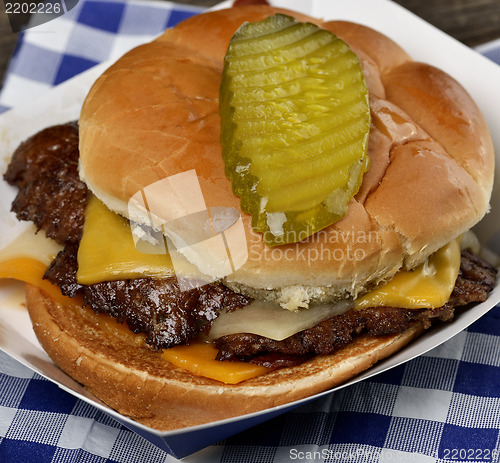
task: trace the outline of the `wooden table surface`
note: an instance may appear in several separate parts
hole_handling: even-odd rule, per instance
[[[474,46],[500,37],[500,0],[433,0],[429,1],[417,0],[395,0],[400,4],[419,16],[460,41],[470,46]],[[3,2],[0,2],[0,82],[2,82],[6,67],[14,49],[18,33],[12,33],[5,10]],[[184,3],[207,6],[211,6],[219,2],[219,0],[180,0],[179,3]]]

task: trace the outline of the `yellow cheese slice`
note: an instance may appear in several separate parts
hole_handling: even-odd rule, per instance
[[[145,241],[141,241],[142,251],[137,250],[128,220],[112,212],[99,200],[95,197],[91,197],[85,213],[85,221],[83,234],[78,253],[78,264],[77,281],[81,284],[88,285],[106,281],[147,277],[155,277],[162,278],[172,276],[174,272],[172,261],[168,252],[161,254]]]
[[[220,361],[216,360],[218,349],[211,343],[202,343],[200,342],[189,345],[180,345],[163,351],[163,357],[171,363],[196,375],[202,376],[217,380],[227,384],[236,384],[245,380],[264,374],[270,370],[265,367],[244,362],[234,361]]]
[[[42,279],[47,267],[62,248],[54,240],[47,238],[43,231],[36,233],[36,228],[33,226],[27,229],[12,241],[5,247],[0,250],[0,279],[4,279],[11,278],[31,284],[43,290],[53,298],[60,302],[71,303],[71,299],[62,295],[58,287],[52,284],[47,280]]]
[[[70,298],[62,295],[58,286],[54,285],[47,280],[42,279],[47,266],[43,263],[33,259],[20,257],[2,261],[0,261],[0,279],[5,279],[10,278],[25,282],[37,287],[45,292],[53,299],[61,303],[69,306],[74,305],[82,305],[83,301],[80,297]]]
[[[411,309],[430,308],[440,307],[448,301],[455,284],[459,272],[461,256],[460,239],[452,241],[432,255],[429,259],[417,268],[411,271],[399,271],[390,282],[364,295],[356,300],[356,309],[385,306],[398,307]]]

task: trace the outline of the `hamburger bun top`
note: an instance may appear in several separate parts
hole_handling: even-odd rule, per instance
[[[319,24],[345,40],[359,56],[369,91],[372,120],[368,150],[371,164],[358,193],[350,202],[347,215],[341,220],[302,242],[270,248],[265,245],[261,235],[252,231],[250,215],[241,213],[248,246],[248,261],[224,280],[230,288],[261,299],[275,300],[292,309],[316,301],[326,301],[355,296],[390,278],[399,270],[414,268],[435,251],[473,226],[486,214],[492,187],[494,155],[488,129],[479,109],[464,88],[450,76],[432,66],[414,61],[394,42],[380,33],[361,25],[342,21],[325,22],[286,10],[254,5],[211,12],[188,19],[149,44],[138,47],[125,55],[99,78],[87,96],[80,116],[80,175],[92,192],[114,211],[141,223],[149,223],[147,211],[129,217],[128,202],[137,192],[158,181],[179,173],[195,169],[207,207],[233,207],[241,212],[239,198],[233,194],[230,181],[226,178],[221,153],[218,99],[223,60],[231,36],[244,21],[258,21],[278,12]]]

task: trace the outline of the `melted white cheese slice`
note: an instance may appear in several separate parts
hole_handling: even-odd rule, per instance
[[[43,230],[37,233],[34,225],[27,229],[2,249],[0,251],[0,263],[6,262],[10,260],[25,258],[35,260],[48,266],[62,248],[62,246],[57,244],[54,240],[47,238]]]
[[[280,341],[301,331],[312,327],[331,317],[341,314],[354,307],[354,302],[347,300],[336,303],[316,305],[309,308],[296,311],[287,310],[274,303],[259,301],[254,301],[250,304],[240,309],[230,312],[223,311],[213,323],[209,333],[209,339],[216,339],[230,334],[241,333],[248,333],[255,334]]]

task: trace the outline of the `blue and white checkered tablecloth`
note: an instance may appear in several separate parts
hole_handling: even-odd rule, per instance
[[[389,462],[500,461],[500,307],[497,306],[467,329],[439,347],[399,367],[308,404],[242,433],[215,444],[186,459],[195,462],[255,463],[272,462]],[[176,460],[97,409],[77,399],[0,352],[0,463],[89,462],[172,462]],[[167,27],[200,10],[193,7],[171,3],[81,0],[75,8],[58,19],[57,32],[49,24],[22,32],[0,95],[0,110],[30,101],[50,88],[104,60],[116,59],[140,40],[149,40]],[[500,42],[480,48],[481,53],[500,63]]]

